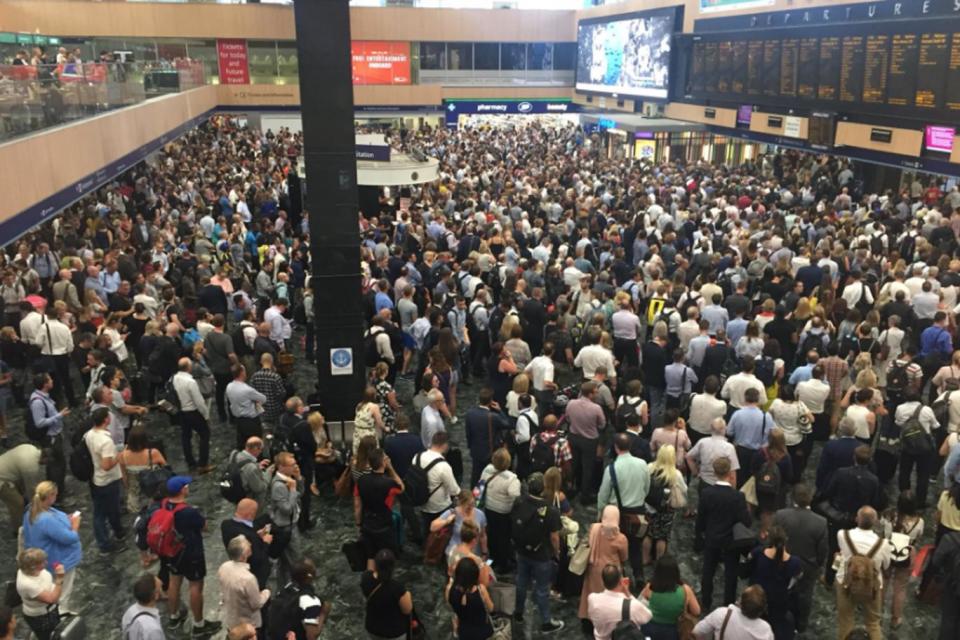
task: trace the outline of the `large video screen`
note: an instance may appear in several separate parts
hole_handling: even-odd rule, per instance
[[[579,21],[578,30],[578,55],[576,81],[576,91],[664,99],[668,97],[671,51],[677,12],[675,8]]]
[[[691,98],[743,103],[745,98],[759,104],[881,114],[916,118],[925,115],[952,121],[960,112],[960,19],[931,21],[894,21],[872,24],[826,25],[815,28],[778,29],[696,35],[693,39],[684,94]]]
[[[387,84],[411,84],[410,48],[409,42],[355,41],[351,41],[352,65],[352,80],[354,85]]]

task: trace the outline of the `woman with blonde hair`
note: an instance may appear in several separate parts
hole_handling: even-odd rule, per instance
[[[515,419],[520,415],[519,402],[520,397],[530,393],[530,379],[526,373],[519,373],[513,380],[511,391],[507,393],[506,400],[506,410],[509,417]],[[531,394],[531,409],[536,410],[538,406],[535,399]]]
[[[362,439],[368,436],[373,436],[378,443],[382,439],[384,431],[384,425],[381,412],[376,400],[376,391],[374,387],[368,385],[364,390],[362,397],[356,408],[354,421],[355,427],[353,439],[353,451],[355,455]]]
[[[48,559],[47,555],[41,548],[25,548],[17,557],[18,572],[16,578],[16,589],[22,600],[22,608],[23,618],[38,640],[50,640],[60,621],[60,613],[58,605],[62,597],[65,578],[64,568],[59,565],[53,565],[53,573],[46,569]]]
[[[549,468],[544,473],[544,488],[542,496],[545,502],[554,506],[560,511],[561,515],[568,516],[572,516],[573,512],[573,508],[562,489],[563,479],[563,474],[559,467],[554,466]]]
[[[664,496],[659,506],[650,505],[648,500],[648,509],[653,511],[646,534],[643,540],[643,563],[647,564],[661,557],[667,552],[676,510],[685,508],[687,504],[687,486],[682,473],[677,469],[676,450],[674,445],[662,445],[658,450],[655,461],[648,466],[650,477],[651,494]]]
[[[606,505],[603,510],[600,521],[591,525],[589,531],[589,542],[590,552],[586,571],[585,571],[578,612],[578,617],[582,620],[588,619],[588,599],[591,594],[604,592],[602,576],[603,569],[608,565],[614,565],[622,568],[628,557],[628,544],[626,536],[619,530],[620,510],[616,505]]]
[[[58,497],[58,489],[56,483],[49,481],[43,481],[36,486],[29,507],[22,520],[22,541],[24,548],[34,548],[45,553],[51,568],[56,564],[63,565],[63,586],[59,600],[62,613],[73,613],[70,602],[76,574],[76,568],[82,560],[81,540],[78,533],[81,519],[79,514],[69,516],[53,506]]]

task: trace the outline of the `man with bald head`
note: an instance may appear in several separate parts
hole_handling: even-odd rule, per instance
[[[68,269],[63,269],[59,271],[59,281],[54,284],[52,288],[52,301],[64,301],[67,305],[71,312],[77,313],[82,307],[80,302],[76,285],[72,282],[73,272]]]
[[[882,612],[883,590],[883,574],[890,564],[892,548],[891,543],[874,532],[878,519],[877,511],[872,506],[864,506],[856,511],[856,526],[850,529],[842,530],[837,533],[837,541],[841,558],[836,576],[837,622],[838,638],[846,638],[854,626],[854,617],[859,604],[863,612],[865,626],[872,640],[881,640],[882,636],[880,625]],[[867,602],[856,602],[844,586],[849,562],[854,555],[868,556],[872,561],[876,571],[878,588],[872,599]]]
[[[212,471],[215,467],[209,464],[209,448],[210,432],[208,423],[209,411],[207,403],[200,392],[198,384],[192,373],[192,361],[184,356],[177,361],[177,372],[173,377],[173,386],[180,401],[180,411],[178,416],[181,432],[181,441],[185,459],[192,473],[203,474]],[[199,437],[199,465],[194,457],[192,447],[192,436],[195,431]]]
[[[254,357],[257,364],[261,362],[262,355],[266,353],[276,358],[278,351],[276,344],[271,340],[270,335],[271,328],[269,323],[264,322],[257,325],[257,335],[253,343]]]
[[[249,498],[243,498],[237,505],[234,515],[221,523],[221,536],[225,548],[234,537],[241,535],[249,541],[251,546],[251,554],[248,560],[251,572],[256,576],[260,590],[266,588],[271,568],[271,563],[268,553],[269,546],[273,539],[266,527],[257,517],[259,506],[256,500]]]

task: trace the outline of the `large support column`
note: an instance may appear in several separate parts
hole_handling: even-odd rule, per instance
[[[363,320],[361,302],[360,252],[357,219],[358,204],[353,111],[349,8],[348,0],[296,0],[294,7],[296,24],[305,161],[304,208],[309,215],[313,284],[315,292],[315,313],[318,342],[317,360],[320,385],[328,420],[351,420],[363,388],[365,375],[362,345]],[[352,363],[352,373],[341,375]]]

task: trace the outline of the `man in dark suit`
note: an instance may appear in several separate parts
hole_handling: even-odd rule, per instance
[[[703,545],[703,558],[701,582],[701,607],[706,611],[711,611],[714,576],[718,565],[722,562],[724,566],[724,589],[723,604],[727,605],[733,603],[736,597],[738,574],[739,552],[732,547],[734,526],[737,522],[750,527],[751,518],[744,495],[735,488],[736,476],[727,457],[720,457],[713,462],[713,469],[718,480],[714,485],[706,486],[701,492],[695,528],[696,540]]]
[[[237,505],[235,514],[221,523],[221,530],[222,540],[225,548],[233,538],[239,535],[244,536],[251,544],[251,554],[249,560],[250,570],[257,579],[260,590],[266,588],[271,568],[271,562],[267,551],[272,541],[272,535],[264,528],[257,529],[258,525],[262,527],[264,523],[255,522],[257,515],[258,505],[256,501],[245,497]]]
[[[870,506],[879,511],[883,508],[880,481],[871,469],[871,451],[869,446],[861,444],[857,441],[858,445],[854,450],[852,458],[853,464],[840,469],[832,474],[829,481],[818,497],[818,503],[827,502],[831,508],[827,515],[829,526],[830,559],[838,550],[837,531],[854,527],[856,513],[861,507]],[[826,568],[826,584],[832,587],[835,573],[831,563]]]
[[[544,329],[546,322],[546,309],[542,301],[544,291],[538,287],[533,287],[531,297],[524,302],[520,309],[520,315],[524,323],[523,338],[527,343],[532,354],[538,355],[542,352]]]
[[[700,369],[696,371],[698,378],[697,388],[702,389],[703,382],[709,376],[715,376],[719,379],[723,379],[725,365],[727,361],[735,361],[734,348],[729,345],[726,339],[726,335],[724,329],[717,329],[715,342],[706,348]]]
[[[409,432],[409,419],[405,414],[401,413],[396,416],[395,433],[385,438],[383,446],[384,451],[390,458],[391,464],[399,477],[404,478],[416,455],[424,451],[423,444],[420,435]],[[414,508],[401,493],[399,497],[401,513],[408,526],[410,540],[415,544],[422,542],[424,534],[421,530],[420,521]]]
[[[490,461],[492,453],[503,440],[504,433],[510,426],[498,403],[493,400],[493,390],[485,386],[479,393],[478,406],[474,407],[467,411],[464,424],[466,438],[472,461],[471,486],[477,486],[483,470]]]
[[[848,421],[842,421],[838,428],[838,438],[827,442],[824,446],[819,461],[816,474],[816,492],[823,492],[836,471],[843,468],[852,466],[854,462],[854,452],[862,443],[854,437],[857,428]]]
[[[806,265],[797,270],[796,276],[796,280],[803,283],[803,296],[809,296],[814,288],[821,284],[824,273],[822,267],[811,261],[811,264]]]
[[[783,528],[787,535],[787,549],[790,554],[799,558],[803,572],[796,586],[796,601],[795,622],[797,630],[802,633],[807,627],[812,605],[813,592],[819,575],[819,571],[828,558],[829,545],[828,536],[828,524],[826,518],[810,510],[814,492],[805,484],[798,484],[792,489],[795,506],[778,510],[774,517],[774,524]]]

